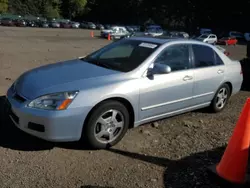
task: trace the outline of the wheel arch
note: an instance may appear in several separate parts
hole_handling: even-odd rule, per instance
[[[227,81],[222,84],[223,85],[225,84],[229,86],[230,90],[230,97],[231,95],[233,90],[233,86],[231,82],[229,81]]]
[[[135,116],[135,112],[133,107],[130,101],[122,97],[112,97],[105,99],[97,103],[88,113],[84,121],[83,125],[84,127],[87,122],[92,112],[100,106],[103,102],[112,101],[117,101],[123,104],[127,109],[129,113],[130,118],[129,127],[129,128],[133,128],[134,126]]]

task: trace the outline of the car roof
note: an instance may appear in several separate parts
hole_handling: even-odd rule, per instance
[[[165,44],[165,43],[177,41],[181,43],[181,42],[186,43],[187,41],[191,43],[196,44],[206,45],[206,43],[191,39],[175,38],[174,39],[168,38],[167,39],[165,38],[149,37],[131,37],[130,40],[138,40],[148,42],[156,43],[161,44]]]

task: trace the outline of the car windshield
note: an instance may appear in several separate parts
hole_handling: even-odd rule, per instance
[[[222,37],[221,40],[228,40],[230,38],[226,37]]]
[[[208,35],[202,34],[204,35],[199,36],[199,38],[208,38]]]
[[[136,68],[154,52],[160,45],[161,44],[150,42],[148,42],[137,40],[124,39],[113,43],[81,59],[81,60],[107,68],[123,72],[128,72],[133,70]]]

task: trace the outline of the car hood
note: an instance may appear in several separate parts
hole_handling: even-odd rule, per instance
[[[65,91],[76,90],[80,90],[85,88],[84,84],[90,80],[92,81],[92,86],[98,83],[98,80],[106,80],[102,77],[108,78],[106,77],[117,74],[123,74],[119,72],[101,67],[83,61],[79,59],[75,59],[77,60],[72,60],[43,66],[34,69],[27,72],[20,76],[16,82],[16,91],[20,94],[28,99],[33,99],[40,96],[45,94]],[[93,80],[95,81],[93,84]]]

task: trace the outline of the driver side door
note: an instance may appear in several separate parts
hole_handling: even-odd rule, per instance
[[[194,73],[191,67],[191,63],[190,44],[175,44],[165,48],[157,57],[154,61],[154,64],[160,63],[161,64],[165,64],[171,67],[171,72],[167,74],[154,74],[151,76],[145,76],[142,80],[140,87],[140,117],[141,121],[150,121],[156,119],[173,115],[183,111],[193,105],[193,101],[192,99],[193,95],[194,79]]]

